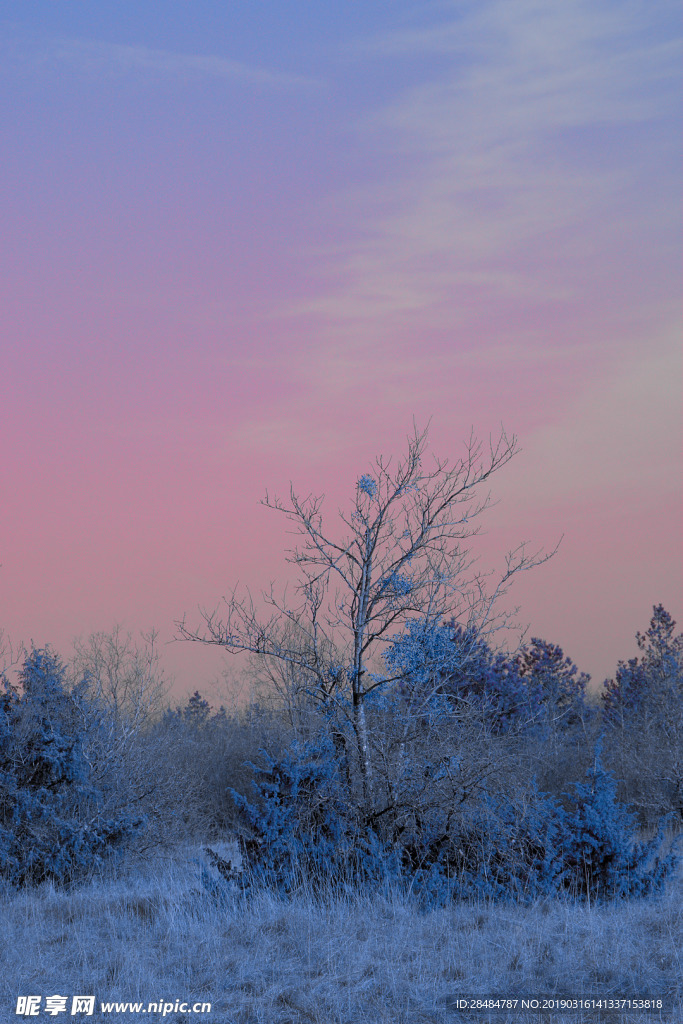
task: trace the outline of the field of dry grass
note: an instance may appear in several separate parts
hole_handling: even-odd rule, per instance
[[[211,1001],[212,1012],[203,1016],[170,1012],[163,1019],[178,1024],[192,1020],[221,1024],[402,1024],[454,1024],[466,1021],[529,1022],[663,1021],[672,1024],[683,1022],[683,878],[673,879],[661,900],[599,908],[547,902],[528,907],[462,904],[421,914],[403,898],[337,898],[318,904],[305,893],[285,904],[266,892],[248,901],[235,893],[220,907],[202,888],[191,850],[153,865],[123,870],[67,893],[45,887],[37,891],[2,895],[3,927],[0,937],[0,1014],[3,1020],[20,1020],[15,1011],[18,995],[95,994],[97,1001],[94,1016],[73,1018],[68,1013],[39,1019],[125,1020],[162,1019],[151,1014],[100,1013],[100,1001]],[[495,995],[518,999],[540,995],[627,998],[658,996],[665,1001],[666,1012],[603,1015],[594,1010],[541,1016],[518,1009],[508,1013],[465,1012],[454,1007],[458,996]]]

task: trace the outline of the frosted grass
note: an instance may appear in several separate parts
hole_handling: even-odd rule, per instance
[[[189,848],[154,864],[122,869],[65,893],[45,885],[40,890],[2,894],[0,1013],[13,1020],[17,994],[94,993],[98,1000],[148,1001],[160,998],[211,1001],[213,1013],[193,1019],[218,1024],[411,1024],[477,1021],[594,1024],[599,1020],[679,1023],[683,1018],[683,880],[680,871],[658,901],[632,901],[604,907],[578,906],[549,899],[526,908],[513,905],[461,904],[420,914],[404,897],[333,896],[318,902],[305,890],[286,903],[265,891],[248,900],[235,891],[220,907],[201,886],[195,851]],[[514,997],[546,994],[615,997],[662,996],[670,1008],[668,1013],[621,1014],[602,1019],[593,1012],[540,1017],[522,1012],[468,1015],[450,1009],[456,995],[497,994]],[[163,1020],[189,1024],[192,1015],[170,1014]],[[87,1020],[137,1019],[134,1014],[97,1016]]]

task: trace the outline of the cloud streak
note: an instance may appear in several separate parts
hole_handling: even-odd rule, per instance
[[[128,76],[136,74],[172,78],[191,78],[233,81],[255,86],[272,87],[287,87],[316,86],[320,84],[315,78],[255,66],[225,57],[209,54],[187,54],[138,45],[127,45],[95,40],[59,37],[48,39],[30,46],[15,40],[12,45],[5,45],[6,68],[9,64],[19,64],[37,71],[49,67],[70,66],[87,73],[99,76]]]
[[[364,225],[363,236],[328,251],[327,258],[337,264],[343,286],[324,289],[296,310],[355,324],[393,318],[394,327],[418,315],[422,325],[448,326],[459,297],[475,285],[490,302],[515,294],[526,304],[573,298],[580,292],[586,252],[591,251],[631,198],[638,205],[638,178],[649,158],[646,135],[650,126],[672,116],[678,90],[678,43],[653,25],[653,14],[671,12],[669,3],[586,3],[546,4],[533,0],[495,2],[452,7],[451,20],[434,28],[390,34],[365,44],[359,52],[370,60],[434,57],[432,78],[402,92],[395,101],[368,115],[357,127],[365,143],[372,136],[393,159],[394,169],[384,182],[333,198],[335,206]],[[563,257],[568,247],[574,249],[571,273]],[[645,145],[633,149],[632,132],[637,131]]]

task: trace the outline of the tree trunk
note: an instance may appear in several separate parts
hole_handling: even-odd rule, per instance
[[[373,804],[373,781],[372,764],[365,712],[363,702],[363,695],[355,690],[353,695],[354,709],[354,726],[357,740],[360,766],[363,788],[363,795],[366,813],[371,813]]]

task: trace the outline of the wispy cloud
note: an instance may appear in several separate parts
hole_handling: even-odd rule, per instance
[[[377,144],[394,157],[392,176],[370,187],[334,197],[335,206],[363,226],[362,235],[322,255],[336,265],[342,286],[321,287],[317,296],[296,310],[342,321],[400,323],[419,315],[421,326],[449,324],[460,297],[471,295],[473,282],[487,302],[516,294],[524,304],[576,297],[597,237],[607,238],[610,221],[618,222],[630,197],[638,210],[638,181],[644,162],[653,158],[646,141],[650,125],[673,117],[678,89],[678,42],[670,37],[673,9],[667,0],[624,2],[574,0],[554,5],[541,0],[479,0],[472,4],[439,5],[448,15],[437,27],[394,33],[364,44],[360,56],[374,61],[433,58],[434,70],[424,82],[399,92],[394,102],[372,112],[357,127],[364,144]],[[640,132],[641,145],[633,146],[633,131]],[[645,219],[657,213],[645,209]]]
[[[230,80],[258,86],[308,86],[320,84],[311,77],[254,66],[219,55],[181,53],[138,45],[126,45],[89,39],[54,37],[28,42],[11,36],[3,45],[5,67],[16,65],[31,67],[35,70],[67,65],[89,73],[104,76],[142,74],[181,78],[191,77]]]

